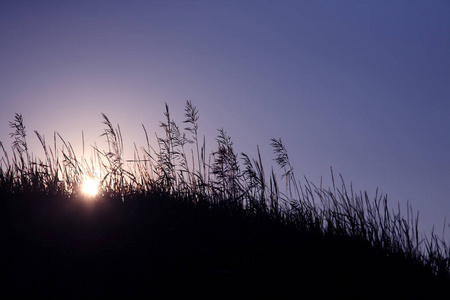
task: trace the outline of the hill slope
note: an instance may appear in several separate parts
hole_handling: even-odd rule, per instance
[[[400,258],[390,257],[360,241],[335,237],[325,237],[318,233],[300,231],[292,226],[263,214],[249,214],[241,209],[205,204],[193,204],[160,196],[150,195],[137,197],[123,203],[112,199],[87,202],[80,198],[71,198],[8,196],[2,200],[2,249],[1,262],[3,291],[18,295],[78,298],[103,298],[114,296],[125,298],[141,296],[192,296],[212,298],[271,296],[297,298],[313,295],[320,298],[343,297],[347,299],[380,298],[430,299],[437,298],[450,287],[450,279],[433,276],[422,267],[413,265]]]

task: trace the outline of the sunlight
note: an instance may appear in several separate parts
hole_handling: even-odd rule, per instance
[[[97,194],[99,190],[99,182],[96,178],[88,176],[84,176],[83,182],[82,185],[82,192],[87,195],[91,197],[95,197]]]

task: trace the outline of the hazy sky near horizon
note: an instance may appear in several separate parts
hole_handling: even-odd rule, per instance
[[[168,104],[174,119],[182,126],[185,101],[190,99],[200,112],[200,133],[205,135],[211,153],[217,129],[223,127],[233,139],[236,151],[255,157],[258,144],[266,161],[274,165],[270,139],[281,137],[288,150],[298,179],[305,175],[315,183],[323,175],[325,184],[330,185],[330,165],[358,190],[366,190],[373,196],[376,187],[388,194],[391,204],[410,202],[419,212],[426,231],[435,223],[440,233],[444,219],[450,217],[450,1],[134,1],[1,1],[0,9],[0,142],[10,145],[8,124],[17,112],[23,114],[30,141],[37,141],[32,132],[37,130],[51,140],[55,130],[79,148],[82,130],[88,143],[93,144],[103,131],[101,113],[105,113],[114,124],[120,124],[126,146],[143,145],[144,139],[141,123],[151,132],[160,132],[158,121],[163,120],[164,102]]]

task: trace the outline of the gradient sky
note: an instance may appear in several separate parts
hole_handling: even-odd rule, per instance
[[[425,232],[434,224],[441,233],[444,218],[450,218],[450,1],[109,1],[7,1],[0,2],[0,140],[10,145],[8,124],[16,112],[23,114],[31,145],[37,141],[31,130],[38,130],[50,141],[55,130],[80,150],[82,130],[89,145],[102,140],[99,136],[103,131],[101,112],[107,114],[111,121],[121,125],[125,146],[132,148],[132,143],[145,144],[141,123],[151,132],[161,133],[158,121],[163,120],[164,101],[168,104],[176,121],[182,126],[185,100],[191,100],[200,110],[200,133],[206,135],[210,153],[213,149],[217,128],[223,127],[233,139],[236,151],[255,157],[258,144],[267,163],[274,164],[270,139],[281,137],[288,150],[298,179],[305,175],[316,184],[323,174],[325,185],[330,185],[330,165],[358,190],[366,190],[373,196],[376,187],[388,195],[391,204],[401,203],[403,210],[408,200],[420,214]]]

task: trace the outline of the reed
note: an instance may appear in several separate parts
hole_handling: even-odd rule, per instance
[[[123,154],[123,141],[119,124],[115,127],[106,115],[102,114],[105,129],[102,135],[109,147],[105,150],[92,145],[95,155],[88,160],[74,152],[73,147],[56,132],[53,136],[53,145],[49,147],[43,135],[34,131],[44,151],[44,159],[34,157],[27,145],[27,136],[22,116],[17,113],[10,124],[12,143],[10,153],[0,141],[2,156],[0,163],[0,193],[8,199],[15,195],[45,195],[65,197],[75,197],[79,195],[83,176],[99,176],[101,196],[126,202],[145,195],[159,195],[171,200],[186,202],[192,205],[206,205],[210,207],[223,207],[252,216],[264,215],[278,223],[293,226],[301,232],[313,233],[321,236],[355,240],[369,245],[387,257],[401,257],[412,264],[422,266],[435,276],[450,277],[450,245],[433,231],[430,235],[421,235],[419,229],[419,214],[413,212],[411,205],[407,204],[405,216],[398,205],[397,211],[390,211],[387,196],[377,192],[371,198],[366,192],[354,191],[352,184],[348,185],[340,174],[337,181],[331,168],[332,186],[327,188],[315,185],[306,178],[297,180],[286,148],[281,139],[271,139],[276,162],[284,172],[278,179],[274,171],[266,175],[258,147],[256,160],[243,153],[236,153],[231,137],[222,129],[218,129],[217,149],[210,154],[206,154],[205,137],[200,137],[198,128],[199,112],[189,100],[185,107],[185,128],[181,129],[171,117],[168,105],[165,105],[164,118],[160,125],[164,133],[161,137],[156,135],[157,143],[156,148],[150,144],[146,128],[142,125],[146,141],[144,146],[134,146],[133,159],[124,159]],[[285,192],[280,191],[279,179],[285,181]]]

